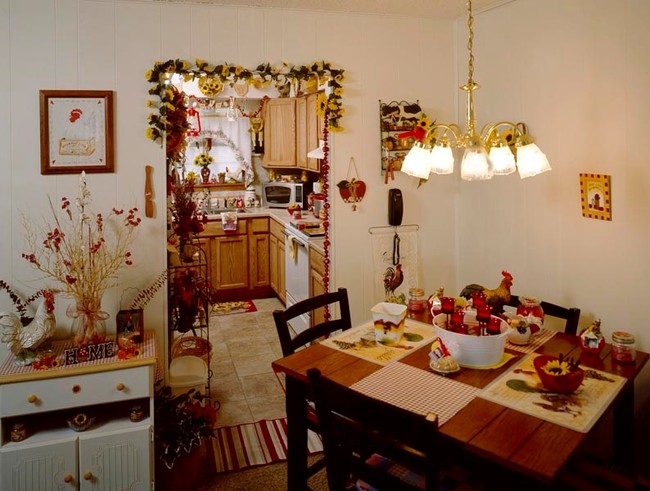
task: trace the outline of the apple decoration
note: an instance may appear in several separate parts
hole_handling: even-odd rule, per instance
[[[340,194],[344,202],[353,204],[353,211],[356,210],[356,204],[362,200],[366,191],[366,185],[364,181],[356,179],[354,177],[349,180],[342,180],[337,185]]]

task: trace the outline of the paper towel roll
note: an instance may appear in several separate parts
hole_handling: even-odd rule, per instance
[[[318,181],[317,181],[313,183],[313,193],[316,194],[320,194],[322,191],[322,187],[320,182]]]

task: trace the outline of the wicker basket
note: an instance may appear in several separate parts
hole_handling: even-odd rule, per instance
[[[176,358],[182,356],[195,356],[200,358],[209,365],[212,349],[212,344],[207,339],[196,336],[183,336],[174,340],[171,351],[171,357]]]

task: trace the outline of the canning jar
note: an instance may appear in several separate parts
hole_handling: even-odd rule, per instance
[[[627,332],[621,331],[615,331],[612,335],[612,346],[611,353],[614,360],[620,363],[633,363],[636,358],[635,339],[633,335]]]
[[[539,300],[535,297],[529,296],[519,296],[519,304],[516,311],[516,315],[523,317],[528,323],[538,325],[541,329],[544,319],[544,312]]]
[[[424,291],[422,288],[414,287],[409,289],[409,295],[408,308],[410,312],[417,313],[425,311],[426,300],[424,297]]]

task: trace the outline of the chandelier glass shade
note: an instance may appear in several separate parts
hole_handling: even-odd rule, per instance
[[[414,145],[406,156],[401,169],[403,173],[423,179],[427,179],[431,173],[440,174],[452,174],[454,167],[453,148],[463,148],[464,152],[461,163],[461,178],[465,180],[489,180],[495,175],[508,175],[518,170],[521,179],[552,170],[546,157],[533,141],[525,124],[506,121],[486,124],[480,132],[476,132],[476,122],[473,92],[481,87],[473,79],[474,64],[473,45],[473,25],[472,2],[467,0],[469,40],[467,44],[469,56],[467,83],[460,88],[467,93],[467,110],[466,127],[464,132],[458,124],[435,123],[431,125],[422,141]]]

